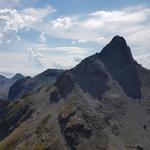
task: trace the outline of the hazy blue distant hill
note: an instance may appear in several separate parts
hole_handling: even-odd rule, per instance
[[[2,75],[0,75],[0,98],[3,99],[7,99],[8,95],[8,91],[10,86],[16,82],[18,80],[22,78],[24,78],[24,76],[20,74],[17,74],[15,75],[11,78],[6,77]]]

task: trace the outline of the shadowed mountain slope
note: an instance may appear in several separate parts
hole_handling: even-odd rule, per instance
[[[18,80],[22,78],[24,78],[24,76],[20,74],[17,74],[15,75],[11,78],[10,79],[5,77],[5,76],[0,75],[0,99],[7,99],[8,95],[9,87],[13,84]]]

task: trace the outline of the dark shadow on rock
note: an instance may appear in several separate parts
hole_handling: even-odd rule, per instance
[[[74,81],[80,86],[83,91],[88,93],[92,95],[95,98],[101,99],[102,95],[105,91],[109,89],[108,85],[107,87],[108,80],[108,76],[103,67],[102,67],[103,65],[100,59],[98,61],[97,56],[98,55],[94,55],[88,58],[87,58],[81,62],[81,63],[71,70],[74,76]]]
[[[58,103],[60,101],[61,97],[60,93],[58,92],[60,91],[54,90],[50,95],[50,104],[54,103]]]
[[[30,77],[25,77],[27,78],[22,78],[14,83],[9,89],[8,95],[8,99],[12,101],[18,98],[20,93],[21,93],[21,90],[22,92],[24,88],[24,84],[30,79],[32,78]]]
[[[59,94],[60,94],[62,98],[66,98],[69,93],[73,90],[74,84],[73,76],[69,71],[65,71],[67,72],[64,72],[61,74],[60,75],[57,79],[55,84],[54,85],[58,88]],[[53,95],[57,95],[55,94],[53,94]],[[58,95],[58,92],[57,94]]]
[[[102,61],[112,76],[119,84],[127,95],[135,99],[140,99],[141,97],[141,84],[138,73],[137,68],[137,62],[133,59],[130,48],[127,46],[126,42],[123,37],[115,36],[110,43],[105,47],[104,48],[99,55]]]

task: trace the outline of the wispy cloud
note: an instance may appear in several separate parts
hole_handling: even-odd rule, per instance
[[[27,53],[29,57],[30,62],[32,63],[38,67],[47,68],[56,68],[67,69],[74,66],[78,63],[84,58],[89,55],[89,50],[88,48],[76,47],[68,47],[70,46],[62,47],[50,47],[44,44],[33,44],[27,49]]]
[[[33,49],[29,47],[27,50],[27,53],[29,57],[29,60],[33,62],[33,64],[37,67],[43,67],[44,63],[43,62],[43,54],[39,52],[34,51]]]
[[[43,43],[46,42],[46,37],[44,32],[42,32],[39,36],[40,43],[41,42]]]
[[[58,30],[59,29],[60,30],[64,30],[70,28],[72,25],[72,18],[70,17],[61,17],[63,18],[58,18],[55,20],[51,21],[50,26],[52,26],[53,29]]]
[[[74,47],[69,46],[59,47],[51,47],[44,44],[33,44],[31,45],[32,49],[36,50],[34,51],[43,52],[63,52],[63,55],[67,55],[65,54],[70,55],[77,54],[79,55],[84,54],[82,55],[87,54],[88,54],[88,53],[90,49],[88,48],[79,47],[73,46]]]
[[[56,12],[56,8],[55,10],[51,5],[46,5],[45,7],[39,8],[31,8],[33,7],[25,8],[23,11],[23,13],[26,15],[33,16],[31,17],[36,18],[36,20],[41,21],[49,15],[55,12]]]

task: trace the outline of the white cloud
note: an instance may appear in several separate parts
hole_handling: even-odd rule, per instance
[[[144,29],[148,30],[150,27],[150,22],[148,21],[150,18],[150,10],[149,8],[141,7],[132,7],[132,8],[110,11],[98,11],[87,14],[83,16],[82,15],[78,16],[59,17],[56,19],[51,21],[45,29],[48,34],[54,36],[61,38],[71,39],[74,41],[78,41],[83,40],[89,42],[93,42],[104,43],[114,36],[114,35],[119,34],[123,35],[129,39],[131,38],[128,38],[142,31],[144,32]]]
[[[83,39],[79,39],[78,42],[81,43],[87,43],[87,40]]]
[[[40,8],[33,8],[31,7],[23,9],[18,9],[20,10],[9,8],[1,8],[0,11],[0,44],[7,43],[7,40],[12,40],[7,38],[11,38],[10,34],[13,35],[17,33],[20,29],[25,28],[28,30],[32,28],[33,29],[35,29],[36,26],[38,28],[40,25],[41,27],[41,22],[47,17],[51,14],[55,12],[56,11],[52,6],[48,5],[47,6]],[[42,33],[40,37],[41,41],[45,41],[46,39],[46,38],[43,33]],[[10,3],[19,3],[19,0],[10,0]],[[21,40],[16,34],[16,40],[19,41]],[[7,0],[5,1],[1,1],[0,4],[2,4],[7,1],[8,4],[8,2]],[[21,4],[23,3],[21,2],[20,2]]]
[[[17,35],[16,34],[16,38],[19,43],[21,41],[21,37]]]
[[[46,43],[46,37],[44,32],[42,32],[39,36],[40,42],[44,43],[45,41]]]
[[[67,29],[71,27],[72,23],[72,18],[70,17],[65,17],[61,18],[57,18],[57,19],[52,21],[51,24],[52,28],[57,29]]]
[[[70,55],[83,55],[88,53],[89,49],[88,48],[76,47],[55,47],[54,50],[58,51],[63,52]],[[53,49],[52,47],[51,49]]]
[[[68,69],[74,66],[82,59],[89,55],[89,49],[85,48],[77,47],[48,47],[47,45],[43,44],[37,44],[33,45],[30,45],[30,48],[28,48],[27,52],[29,56],[31,62],[37,66],[39,66],[46,69],[47,68],[59,68]]]
[[[5,36],[7,36],[9,33],[14,32],[18,32],[19,29],[26,27],[29,27],[37,20],[31,16],[23,14],[21,12],[14,9],[8,9],[4,8],[6,9],[0,9],[0,39],[1,43],[5,40]],[[10,39],[8,39],[6,38],[6,39],[10,41]]]
[[[102,44],[106,43],[107,40],[103,37],[98,37],[97,42],[98,43]]]
[[[25,14],[33,17],[34,18],[35,18],[39,21],[41,21],[49,15],[55,12],[56,12],[56,8],[55,10],[51,5],[47,5],[46,7],[40,8],[32,8],[32,7],[24,9],[23,12]]]
[[[35,51],[31,48],[28,48],[27,51],[28,57],[29,55],[29,60],[33,62],[36,67],[43,67],[44,63],[43,65],[43,54]]]
[[[22,10],[10,9],[6,8],[2,9],[0,9],[0,43],[2,43],[2,42],[7,35],[12,32],[18,32],[20,28],[21,29],[23,28],[30,29],[32,24],[32,28],[33,28],[35,24],[35,26],[40,24],[41,21],[47,17],[47,16],[56,11],[52,6],[48,5],[46,7],[40,8],[27,8]],[[47,40],[44,37],[44,34],[42,33],[43,35],[41,35],[42,40]],[[20,38],[17,38],[18,41],[20,41]],[[14,0],[13,2],[17,2],[16,3],[18,2]],[[35,23],[36,21],[36,25]]]
[[[14,9],[0,9],[0,32],[4,32],[4,33],[9,31],[13,31],[17,32],[20,28],[27,27],[29,26],[37,20],[31,16],[27,15],[25,15],[21,13]]]
[[[73,46],[75,47],[68,46],[56,47],[50,47],[42,43],[43,44],[34,44],[30,46],[33,49],[37,52],[43,53],[48,52],[61,52],[61,55],[67,55],[65,54],[70,55],[82,55],[80,56],[88,55],[90,50],[89,48],[77,47]]]
[[[79,63],[79,60],[75,59],[79,57],[75,56],[68,55],[67,56],[65,55],[46,55],[45,58],[44,63],[45,61],[45,68],[50,68],[69,69],[73,67]]]

